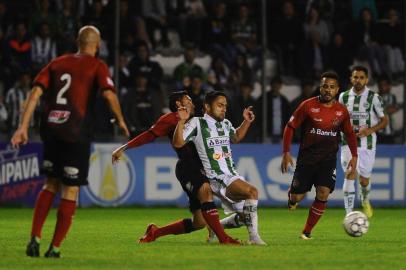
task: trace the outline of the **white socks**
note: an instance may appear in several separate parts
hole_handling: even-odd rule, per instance
[[[368,182],[370,183],[366,186],[365,187],[361,185],[361,198],[362,202],[366,202],[369,201],[369,195],[371,187],[371,182]]]
[[[344,179],[343,187],[344,197],[344,203],[345,209],[347,214],[353,211],[354,206],[355,194],[355,180],[352,180]]]
[[[255,239],[259,237],[258,232],[258,216],[257,212],[258,200],[254,200],[250,199],[245,201],[243,209],[243,212],[245,220],[244,222],[247,227],[250,239],[250,240]]]

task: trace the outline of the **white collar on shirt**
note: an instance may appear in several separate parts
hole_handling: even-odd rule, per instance
[[[206,113],[205,113],[203,118],[210,123],[213,123],[214,124],[218,122],[217,120],[216,120],[211,116]]]
[[[350,90],[350,95],[359,96],[366,95],[369,91],[370,90],[366,85],[363,91],[360,95],[356,93],[355,93],[354,88],[353,86]]]

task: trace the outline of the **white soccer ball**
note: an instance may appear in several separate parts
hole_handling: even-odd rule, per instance
[[[343,223],[344,230],[345,230],[347,234],[353,237],[359,237],[367,233],[369,226],[369,222],[367,216],[363,213],[359,211],[355,211],[348,213],[345,217]]]

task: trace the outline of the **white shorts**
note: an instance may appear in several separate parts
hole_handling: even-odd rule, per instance
[[[243,181],[246,181],[242,176],[238,175],[219,175],[214,179],[209,179],[211,188],[214,194],[221,200],[222,204],[222,208],[224,209],[224,213],[228,215],[229,214],[236,212],[242,212],[245,201],[244,200],[238,201],[234,201],[226,196],[226,191],[227,187],[233,183],[235,181],[239,179]]]
[[[365,178],[370,178],[371,176],[375,160],[375,155],[376,151],[375,150],[371,150],[359,148],[357,148],[358,154],[357,171],[358,175],[359,175]],[[351,152],[348,146],[349,145],[346,145],[341,147],[341,165],[344,172],[346,172],[348,164],[352,157]]]

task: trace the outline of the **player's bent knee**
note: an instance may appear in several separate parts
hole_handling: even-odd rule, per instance
[[[79,191],[79,187],[77,186],[63,186],[62,191],[62,198],[65,199],[69,200],[76,201]]]
[[[254,186],[250,186],[248,190],[249,195],[249,199],[256,199],[257,201],[258,197],[258,191]]]
[[[58,180],[53,178],[48,178],[50,179],[47,179],[44,185],[44,189],[49,191],[53,193],[55,193],[59,192],[60,188],[60,182]]]

